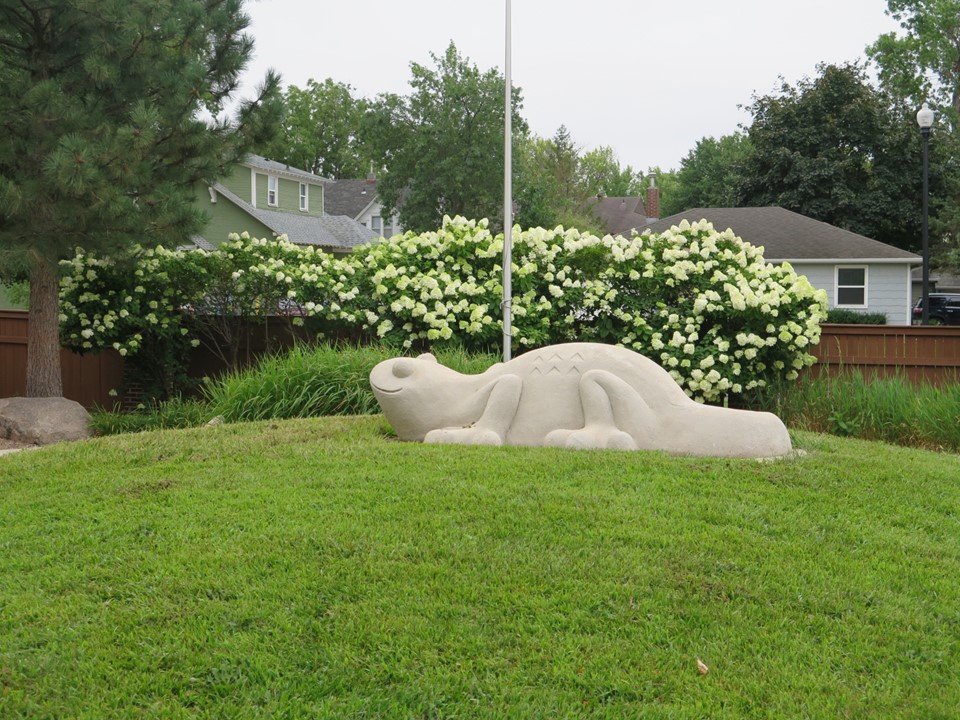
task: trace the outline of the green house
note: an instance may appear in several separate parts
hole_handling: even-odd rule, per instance
[[[191,238],[193,245],[210,250],[227,239],[229,234],[247,232],[254,237],[267,238],[285,235],[293,243],[318,246],[335,253],[348,253],[356,246],[376,239],[378,235],[349,216],[329,215],[324,212],[324,190],[330,181],[315,174],[255,155],[250,155],[226,177],[217,182],[198,184],[196,202],[205,210],[209,220],[201,232]]]

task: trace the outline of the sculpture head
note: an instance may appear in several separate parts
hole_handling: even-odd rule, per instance
[[[461,376],[457,372],[440,365],[432,354],[426,353],[415,358],[403,357],[389,359],[378,364],[370,374],[371,387],[385,415],[402,440],[422,440],[426,433],[437,427],[445,414],[443,400],[449,389],[448,381]]]

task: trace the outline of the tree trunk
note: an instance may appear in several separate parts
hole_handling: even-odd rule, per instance
[[[31,397],[62,397],[59,328],[59,280],[57,264],[39,256],[34,256],[31,264],[27,358],[26,396]]]

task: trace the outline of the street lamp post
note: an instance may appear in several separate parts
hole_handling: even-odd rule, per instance
[[[922,324],[926,326],[929,322],[929,140],[934,119],[934,111],[929,108],[928,104],[924,103],[917,115],[917,121],[920,128],[923,140],[923,182],[922,217]]]
[[[511,0],[506,0],[505,51],[505,125],[504,148],[504,199],[503,216],[504,222],[503,271],[503,291],[502,302],[503,324],[503,359],[506,363],[511,359],[512,343],[512,237],[513,215],[512,190],[512,76],[511,60],[512,46],[512,15]]]

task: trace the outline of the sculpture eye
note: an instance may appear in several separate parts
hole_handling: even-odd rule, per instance
[[[406,378],[413,374],[414,368],[412,363],[401,361],[399,361],[393,364],[393,373],[395,377],[402,378]]]

